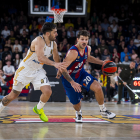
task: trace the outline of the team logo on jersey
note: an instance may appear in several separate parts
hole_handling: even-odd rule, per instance
[[[86,87],[86,84],[84,82],[83,85],[84,86]]]
[[[80,59],[80,56],[78,56],[77,59]]]
[[[41,84],[44,83],[44,79],[41,79]]]

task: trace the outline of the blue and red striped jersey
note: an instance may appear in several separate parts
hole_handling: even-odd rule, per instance
[[[72,62],[67,69],[69,74],[70,74],[73,79],[77,79],[80,75],[81,71],[82,73],[83,67],[83,66],[85,62],[88,57],[88,48],[86,45],[84,52],[84,54],[82,55],[80,54],[78,49],[75,45],[73,46],[67,51],[72,50],[76,50],[78,53],[78,55],[76,59],[74,59],[76,60]]]

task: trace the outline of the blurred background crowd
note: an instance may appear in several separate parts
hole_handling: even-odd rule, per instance
[[[108,59],[113,61],[117,64],[120,63],[124,64],[129,65],[131,61],[136,61],[136,67],[137,72],[140,72],[140,10],[136,3],[130,4],[125,0],[121,3],[113,2],[110,0],[100,3],[96,0],[95,0],[91,8],[92,9],[87,19],[79,17],[77,18],[71,17],[73,18],[64,17],[64,23],[57,23],[58,36],[56,40],[58,47],[59,54],[62,60],[68,50],[72,45],[76,44],[76,36],[80,30],[88,30],[90,34],[89,43],[91,47],[91,55],[99,59],[104,60]],[[0,71],[0,79],[1,91],[0,91],[3,95],[7,94],[9,87],[12,83],[12,79],[15,72],[19,65],[22,60],[26,55],[32,41],[34,39],[39,35],[42,35],[41,29],[47,17],[38,17],[28,16],[27,7],[22,7],[22,1],[19,1],[20,4],[13,3],[9,5],[5,4],[0,7]],[[107,96],[107,81],[108,77],[103,75],[101,71],[101,65],[93,64],[86,62],[84,66],[85,70],[90,73],[98,79],[103,89],[105,96]],[[110,93],[113,98],[117,89],[117,80],[118,72],[112,77],[110,77]],[[92,93],[84,93],[84,100],[88,100],[92,101],[93,97]],[[127,94],[123,97],[129,100],[129,98]]]

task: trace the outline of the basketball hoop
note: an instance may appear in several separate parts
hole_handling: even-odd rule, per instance
[[[51,10],[54,14],[54,23],[63,23],[63,17],[66,11],[66,9],[56,9],[52,8]]]

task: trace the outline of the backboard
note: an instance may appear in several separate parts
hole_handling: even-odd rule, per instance
[[[29,0],[28,3],[28,12],[30,16],[51,16],[53,15],[53,11],[52,13],[51,8],[55,7],[56,8],[60,8],[65,9],[67,10],[65,14],[65,16],[70,17],[68,16],[72,16],[76,17],[79,16],[84,17],[86,16],[87,8],[86,9],[87,5],[87,4],[86,0]]]

